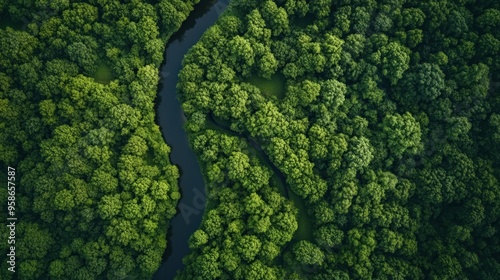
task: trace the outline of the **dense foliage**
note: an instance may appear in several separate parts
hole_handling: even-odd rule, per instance
[[[200,229],[193,234],[190,241],[192,252],[185,260],[187,267],[179,273],[178,279],[470,279],[496,279],[500,273],[500,248],[498,230],[500,226],[500,105],[498,84],[500,61],[500,5],[498,1],[406,0],[313,0],[233,0],[229,9],[192,49],[185,58],[178,86],[188,120],[186,127],[208,180],[209,206]],[[286,185],[307,207],[297,210],[280,190],[278,175],[266,162],[266,156],[286,179]],[[259,81],[268,78],[275,84],[284,84],[281,93]],[[309,227],[297,221],[305,216],[312,222]],[[231,127],[232,133],[222,128],[214,119]]]
[[[175,207],[180,196],[177,185],[178,169],[168,161],[170,148],[166,145],[154,120],[154,106],[159,78],[158,71],[167,39],[179,28],[197,0],[183,2],[176,0],[147,1],[135,0],[123,2],[94,0],[88,1],[24,1],[0,1],[1,30],[0,35],[0,155],[2,171],[11,166],[17,169],[16,215],[19,219],[16,228],[16,274],[8,272],[5,260],[0,266],[0,279],[11,279],[15,274],[18,279],[123,279],[127,277],[150,278],[159,266],[166,247],[166,228],[168,221],[175,213]],[[4,225],[0,245],[2,256],[7,254],[7,229]],[[0,200],[3,210],[6,203],[6,188],[2,188]]]

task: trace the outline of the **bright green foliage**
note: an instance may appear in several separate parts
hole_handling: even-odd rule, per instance
[[[417,149],[420,145],[421,135],[420,124],[415,120],[411,114],[407,112],[403,115],[396,114],[394,115],[389,115],[385,117],[382,123],[382,130],[386,136],[386,142],[390,151],[396,157],[401,157],[405,152],[413,154],[417,153]]]
[[[239,241],[238,242],[237,252],[241,255],[242,259],[249,262],[252,261],[259,252],[261,248],[261,243],[257,237],[252,235],[246,235],[242,237],[241,237]]]
[[[194,249],[195,248],[199,247],[207,243],[208,241],[208,235],[202,230],[196,230],[191,237],[191,240],[189,241],[190,247]]]
[[[185,260],[186,268],[179,273],[178,279],[203,278],[205,272],[227,279],[495,279],[500,272],[498,233],[499,218],[500,102],[498,94],[500,34],[500,6],[494,1],[347,1],[341,0],[287,1],[256,1],[234,0],[224,14],[186,56],[178,88],[191,128],[191,141],[208,178],[211,211],[206,214],[201,227],[208,237],[195,232],[193,251]],[[285,85],[281,95],[268,94],[258,81],[281,76]],[[199,256],[215,251],[221,254],[206,271],[199,271]],[[286,203],[287,198],[295,203],[298,213]]]

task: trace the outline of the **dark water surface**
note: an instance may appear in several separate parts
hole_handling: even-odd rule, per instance
[[[227,6],[229,0],[207,1],[203,1],[196,5],[194,10],[183,24],[179,31],[171,37],[167,46],[165,64],[160,68],[161,86],[157,101],[156,122],[160,125],[163,136],[166,142],[171,148],[170,161],[180,169],[181,173],[179,184],[181,195],[176,214],[170,223],[167,236],[167,249],[164,255],[162,264],[154,276],[155,280],[173,279],[177,271],[184,267],[181,259],[189,253],[188,238],[200,225],[206,203],[204,182],[196,156],[189,146],[186,133],[183,129],[185,118],[176,94],[176,86],[178,79],[178,74],[182,67],[182,59],[187,52],[201,37],[204,32],[216,21],[220,14]]]

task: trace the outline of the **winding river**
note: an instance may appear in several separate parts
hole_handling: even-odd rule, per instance
[[[206,192],[202,174],[195,154],[190,148],[187,136],[183,128],[186,120],[176,93],[176,86],[178,79],[178,74],[182,67],[182,59],[189,49],[197,42],[208,28],[213,25],[219,16],[228,5],[229,0],[209,0],[198,4],[179,30],[170,39],[167,46],[165,63],[162,67],[160,73],[162,86],[158,96],[156,112],[156,122],[160,125],[163,136],[166,142],[171,148],[170,161],[180,169],[179,187],[181,195],[177,209],[177,213],[170,222],[167,234],[167,249],[163,257],[163,261],[159,269],[152,279],[159,280],[169,280],[174,278],[178,270],[183,268],[182,259],[189,253],[188,240],[192,233],[200,226],[206,203]],[[307,211],[303,201],[293,191],[289,191],[285,177],[279,169],[273,164],[257,142],[249,136],[244,134],[238,134],[219,122],[210,113],[209,118],[212,123],[227,133],[246,138],[251,147],[261,154],[264,160],[282,183],[281,190],[285,197],[292,200],[299,209],[300,216],[298,222],[302,233],[298,230],[293,239],[312,239],[310,222],[306,215]]]
[[[182,67],[182,59],[187,52],[201,37],[208,28],[213,25],[228,3],[228,0],[209,1],[203,1],[195,6],[194,10],[175,34],[169,40],[166,51],[166,60],[160,71],[161,81],[161,88],[158,96],[156,122],[160,125],[163,136],[166,142],[171,148],[170,161],[180,169],[181,173],[179,184],[181,195],[176,214],[170,222],[167,237],[167,249],[163,257],[163,261],[159,269],[152,279],[159,280],[166,280],[173,279],[177,271],[183,267],[182,258],[189,253],[188,242],[189,237],[200,225],[206,203],[205,194],[205,187],[201,171],[194,152],[190,149],[186,133],[183,129],[185,118],[176,94],[176,86],[178,78],[178,74]]]

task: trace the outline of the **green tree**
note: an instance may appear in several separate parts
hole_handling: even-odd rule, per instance
[[[376,64],[380,65],[382,75],[388,79],[393,86],[403,77],[403,73],[409,68],[410,57],[409,56],[410,50],[396,42],[392,42],[388,44],[383,46],[375,53],[372,56]]]
[[[253,261],[261,249],[262,244],[261,243],[261,242],[256,236],[252,235],[246,235],[242,236],[238,243],[238,249],[237,249],[243,260],[249,262]]]
[[[393,115],[387,115],[384,119],[382,125],[382,130],[384,131],[388,146],[391,152],[395,157],[400,158],[405,153],[416,154],[421,144],[421,135],[422,135],[419,124],[410,113],[407,112],[402,115],[397,114]]]
[[[288,15],[285,9],[277,6],[275,2],[270,0],[266,0],[262,5],[261,12],[263,17],[271,28],[273,36],[278,36],[283,33],[287,33],[289,30],[289,22]]]
[[[100,216],[104,219],[110,219],[119,214],[122,207],[122,202],[119,195],[117,194],[113,194],[115,195],[106,195],[101,198],[101,202],[99,204],[99,212]]]
[[[344,235],[343,231],[340,230],[333,225],[329,224],[331,225],[326,225],[321,227],[316,231],[314,233],[315,239],[319,245],[328,248],[332,248],[338,246],[342,243],[342,240]]]
[[[249,41],[245,38],[238,35],[231,39],[228,43],[228,49],[230,53],[230,60],[234,68],[235,68],[246,77],[250,72],[250,67],[252,67],[255,62],[255,55],[251,45]]]
[[[293,245],[293,253],[295,258],[297,262],[303,265],[321,265],[324,261],[325,257],[323,252],[313,244],[306,240],[302,240]]]
[[[196,230],[190,238],[189,243],[190,248],[195,249],[193,248],[198,248],[203,245],[205,244],[209,241],[208,236],[203,230]]]
[[[348,152],[344,154],[344,157],[349,166],[356,169],[361,169],[369,165],[373,157],[373,149],[369,142],[368,138],[362,137],[354,137],[350,139],[349,144],[351,148]]]

